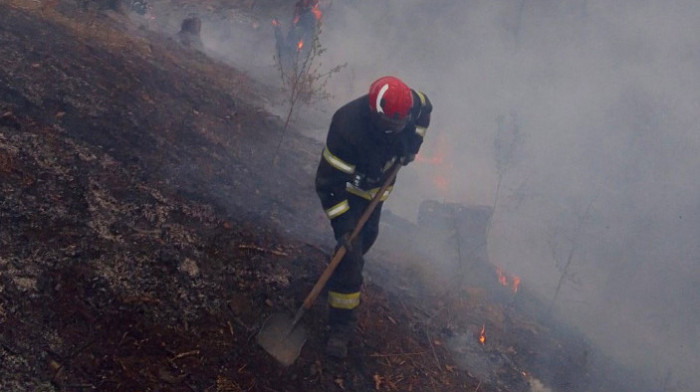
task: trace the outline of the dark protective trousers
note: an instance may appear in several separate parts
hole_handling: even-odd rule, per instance
[[[363,281],[362,272],[364,264],[364,256],[377,239],[382,205],[380,201],[358,235],[351,243],[351,247],[340,262],[328,282],[329,296],[329,325],[349,324],[354,321],[354,309],[357,305],[338,304],[332,299],[339,297],[357,298],[359,305],[359,294]],[[371,201],[350,194],[348,200],[350,208],[345,214],[352,214],[353,220],[357,223]],[[333,225],[334,235],[338,242],[344,233],[342,229]]]

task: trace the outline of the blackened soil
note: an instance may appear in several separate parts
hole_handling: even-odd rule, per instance
[[[39,2],[12,0],[0,2],[0,391],[460,391],[527,391],[531,374],[567,390],[607,390],[592,382],[588,345],[584,340],[556,333],[536,321],[538,303],[523,290],[517,297],[498,285],[494,268],[485,260],[472,261],[471,280],[456,285],[424,277],[428,264],[414,245],[375,252],[384,262],[369,266],[357,332],[348,360],[339,362],[323,357],[324,309],[322,297],[305,316],[304,323],[312,333],[299,358],[290,368],[281,367],[253,339],[267,315],[277,311],[294,313],[324,267],[330,252],[329,226],[318,205],[311,181],[322,145],[290,129],[280,144],[283,121],[262,109],[261,100],[271,92],[237,70],[133,24],[120,13],[77,12],[73,1]],[[384,230],[401,234],[417,228],[399,220]],[[487,329],[486,345],[476,343],[481,329]],[[246,1],[228,2],[243,7]]]

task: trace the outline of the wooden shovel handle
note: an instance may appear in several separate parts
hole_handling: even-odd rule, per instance
[[[378,204],[400,169],[401,164],[397,162],[391,167],[389,175],[378,191],[374,196],[359,219],[349,237],[347,242],[351,242],[358,235]],[[312,305],[318,296],[347,251],[343,244],[336,250],[329,263],[310,292],[305,299],[302,307],[308,310]]]

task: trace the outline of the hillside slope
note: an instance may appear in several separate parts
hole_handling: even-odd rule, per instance
[[[593,380],[590,349],[581,337],[539,324],[535,315],[538,304],[524,289],[517,296],[499,284],[495,268],[484,259],[469,260],[471,276],[460,282],[437,276],[425,282],[427,264],[418,244],[404,243],[400,252],[380,245],[370,260],[357,338],[347,362],[329,361],[323,356],[324,306],[320,299],[304,319],[314,333],[294,366],[281,368],[252,339],[269,313],[280,310],[294,312],[330,257],[329,227],[311,187],[320,144],[291,130],[278,151],[282,121],[263,110],[260,102],[269,91],[239,71],[137,26],[118,14],[68,14],[11,3],[0,6],[0,381],[0,390],[199,391],[475,391],[528,391],[536,383],[533,375],[560,390],[606,390],[612,383],[599,374]],[[384,233],[395,244],[420,228],[387,213]],[[485,329],[487,344],[477,343]],[[430,232],[440,238],[450,234]]]
[[[319,350],[322,337],[311,337],[300,360],[290,369],[281,368],[251,340],[267,312],[295,308],[322,268],[328,252],[284,235],[291,222],[307,225],[308,241],[328,224],[290,218],[299,214],[322,218],[315,199],[288,189],[299,186],[299,175],[309,178],[320,146],[301,137],[290,139],[280,151],[280,167],[271,167],[280,123],[253,105],[254,97],[236,97],[247,80],[232,69],[157,37],[129,37],[100,15],[100,29],[91,30],[87,21],[3,5],[0,14],[0,171],[1,213],[0,238],[0,299],[2,367],[1,390],[36,390],[327,390],[341,385],[354,391],[375,388],[374,375],[383,376],[385,358],[369,356],[383,346],[377,335],[367,333],[374,347],[365,347],[346,363],[327,363]],[[467,377],[432,370],[430,378],[414,373],[407,381],[418,387],[445,381],[460,386],[475,382]],[[323,306],[317,306],[306,320],[322,331]],[[379,291],[373,300],[380,309],[384,301]]]

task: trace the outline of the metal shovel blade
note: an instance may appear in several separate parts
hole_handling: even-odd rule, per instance
[[[306,340],[306,332],[301,325],[294,325],[293,319],[284,313],[277,313],[270,316],[265,322],[257,336],[257,343],[284,366],[289,366],[297,359]]]

